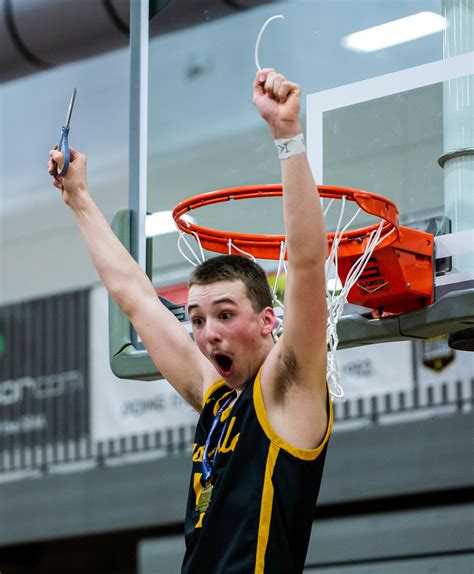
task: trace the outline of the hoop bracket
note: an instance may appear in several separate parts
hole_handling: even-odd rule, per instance
[[[373,309],[372,314],[374,318],[384,317],[409,312],[433,303],[434,297],[433,281],[434,265],[434,239],[431,234],[401,226],[399,226],[399,237],[390,245],[375,250],[353,288],[349,292],[347,299],[350,303]],[[338,254],[338,270],[340,279],[344,283],[348,274],[357,257]]]

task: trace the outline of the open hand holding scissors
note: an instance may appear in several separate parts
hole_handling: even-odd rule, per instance
[[[68,137],[70,126],[70,121],[75,101],[77,91],[75,88],[71,97],[65,123],[62,127],[60,139],[55,149],[58,149],[64,156],[64,161],[62,165],[58,164],[55,164],[53,174],[55,177],[60,176],[65,176],[69,165],[70,157],[70,151],[68,143]]]

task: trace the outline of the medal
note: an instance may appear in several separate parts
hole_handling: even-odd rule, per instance
[[[209,506],[211,499],[212,495],[213,485],[208,481],[202,490],[201,493],[198,504],[196,506],[196,510],[199,512],[206,512]]]
[[[198,501],[196,505],[196,511],[201,512],[206,512],[211,501],[213,486],[211,482],[212,471],[217,459],[219,448],[223,438],[227,425],[227,420],[223,427],[216,447],[214,453],[213,462],[211,463],[209,459],[209,452],[212,435],[216,428],[224,411],[235,397],[235,393],[233,392],[224,404],[218,411],[213,421],[206,441],[202,461],[202,475],[205,483]]]

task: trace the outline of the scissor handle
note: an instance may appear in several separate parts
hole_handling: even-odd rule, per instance
[[[67,172],[70,160],[70,151],[68,143],[69,126],[62,126],[61,136],[57,148],[60,152],[64,154],[64,160],[62,165],[55,164],[54,169],[53,176],[65,176]]]

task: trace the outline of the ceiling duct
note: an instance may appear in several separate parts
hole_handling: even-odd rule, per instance
[[[128,42],[130,0],[0,0],[0,83],[80,59],[85,58],[126,46]],[[150,31],[151,36],[167,33],[210,21],[270,2],[269,0],[150,0],[150,10],[151,14]]]

